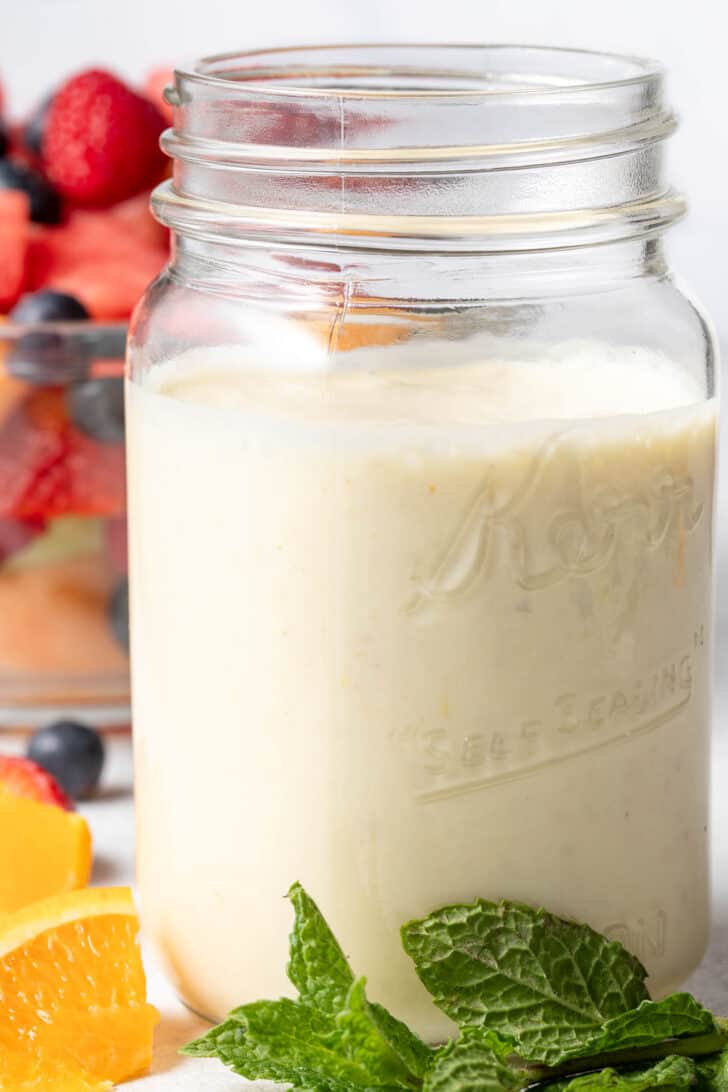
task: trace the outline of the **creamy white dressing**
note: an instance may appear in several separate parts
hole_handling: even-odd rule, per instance
[[[291,992],[284,973],[291,910],[282,895],[299,879],[318,901],[371,994],[433,1041],[448,1033],[448,1023],[430,1004],[399,944],[398,925],[441,904],[481,896],[519,898],[585,920],[627,943],[647,964],[656,993],[679,984],[700,958],[707,934],[707,770],[714,411],[690,376],[666,359],[627,349],[612,354],[580,342],[536,361],[472,362],[442,368],[450,348],[432,348],[418,369],[401,346],[344,353],[346,368],[260,371],[236,349],[187,352],[128,390],[135,747],[137,767],[139,870],[144,915],[188,1003],[216,1019],[237,1003]]]

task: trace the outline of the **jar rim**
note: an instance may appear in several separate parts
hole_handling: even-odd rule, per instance
[[[661,144],[675,129],[675,118],[664,99],[664,69],[659,63],[632,55],[548,46],[383,43],[292,47],[216,54],[175,72],[175,86],[166,96],[174,111],[174,124],[161,141],[175,162],[173,183],[157,192],[154,208],[166,224],[188,232],[234,234],[278,230],[336,238],[338,245],[412,246],[421,234],[423,247],[438,237],[451,246],[537,247],[584,244],[661,231],[682,213],[683,205],[664,180]]]
[[[510,43],[448,43],[444,44],[379,42],[368,43],[297,46],[226,52],[208,55],[188,67],[180,66],[174,69],[175,78],[229,89],[236,85],[248,93],[258,90],[267,95],[319,99],[342,94],[354,99],[472,99],[480,97],[522,100],[526,98],[624,88],[664,77],[665,68],[659,61],[638,55],[578,48]],[[545,82],[510,87],[496,86],[429,87],[355,86],[351,79],[372,78],[376,70],[373,65],[342,68],[341,62],[323,67],[291,68],[297,58],[320,55],[324,58],[368,53],[385,54],[389,51],[400,53],[453,53],[458,56],[503,57],[510,53],[539,58],[623,67],[622,75],[585,77],[540,73]],[[493,70],[480,73],[472,70],[434,69],[429,72],[418,67],[419,76],[486,81],[493,78]],[[412,77],[414,72],[399,65],[386,71],[389,78]],[[329,77],[333,80],[347,79],[346,84],[327,83],[322,86],[304,83],[314,77],[318,79]],[[260,66],[250,63],[265,58],[287,62]],[[173,90],[169,101],[177,105]],[[532,72],[529,77],[532,81],[539,73]]]

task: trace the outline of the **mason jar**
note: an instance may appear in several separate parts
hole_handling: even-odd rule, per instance
[[[137,309],[131,334],[127,391],[133,690],[140,885],[145,921],[189,1006],[216,1020],[234,1005],[289,992],[285,971],[291,912],[283,894],[298,879],[318,902],[370,993],[433,1042],[449,1032],[399,945],[399,925],[446,903],[508,896],[584,921],[624,943],[645,963],[654,995],[674,989],[700,961],[708,929],[708,786],[716,359],[707,320],[672,280],[661,236],[685,209],[663,175],[664,142],[674,129],[659,65],[633,58],[552,48],[359,46],[224,55],[176,73],[173,128],[163,137],[175,174],[154,195],[155,213],[174,233],[173,259]]]

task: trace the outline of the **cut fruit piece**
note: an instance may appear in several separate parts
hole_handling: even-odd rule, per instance
[[[0,368],[0,430],[5,422],[17,408],[26,396],[27,388],[25,383],[15,378]],[[0,326],[0,364],[4,363],[5,359],[13,343],[12,339],[5,340],[2,336],[2,329]]]
[[[82,301],[93,318],[100,320],[124,319],[129,317],[137,303],[149,285],[159,274],[169,255],[146,248],[140,248],[133,257],[120,261],[101,259],[79,263],[74,270],[52,275],[50,283],[55,289],[72,294]]]
[[[45,769],[29,758],[14,756],[0,755],[0,788],[15,795],[41,803],[58,806],[66,810],[73,810],[73,804],[54,777]]]
[[[349,321],[342,325],[317,320],[311,324],[315,332],[326,340],[329,352],[344,352],[359,348],[388,345],[407,340],[412,336],[412,327],[393,320],[389,322],[383,321],[381,316],[374,320],[360,321]]]
[[[104,540],[104,530],[100,520],[86,517],[68,516],[53,520],[44,533],[36,536],[21,549],[15,552],[6,565],[5,572],[41,565],[54,564],[75,557],[100,554]]]
[[[0,664],[7,677],[27,673],[33,678],[48,675],[65,678],[69,685],[75,680],[93,677],[124,678],[128,669],[127,658],[116,642],[108,617],[110,601],[116,578],[106,557],[86,555],[12,571],[0,571]]]
[[[125,517],[111,519],[106,522],[105,539],[107,555],[115,571],[124,575],[128,572],[128,548],[127,544],[128,534],[127,521]]]
[[[83,887],[89,880],[91,865],[91,835],[83,817],[56,806],[21,797],[0,787],[0,914],[17,910],[38,899]],[[5,1087],[0,1079],[0,1088]]]
[[[163,96],[166,86],[174,84],[174,69],[170,66],[161,66],[155,68],[148,73],[144,82],[143,94],[158,107],[168,124],[171,125],[173,121],[173,109]]]
[[[0,1013],[0,1088],[19,1092],[95,1092],[143,1072],[150,1064],[154,1029],[160,1016],[146,1000],[146,984],[138,940],[139,924],[131,894],[127,888],[92,888],[40,901],[0,921],[0,995],[4,1000]]]
[[[95,319],[126,319],[146,287],[159,273],[169,257],[167,242],[147,211],[148,198],[146,194],[114,209],[101,211],[74,210],[64,225],[40,230],[32,227],[26,274],[26,290],[51,288],[71,294],[81,301]]]
[[[49,492],[47,480],[62,462],[67,445],[65,435],[67,424],[63,399],[60,392],[48,390],[29,393],[15,407],[0,427],[0,515],[20,519],[44,518],[45,512],[45,498]],[[56,481],[54,492],[58,493],[60,484]]]
[[[26,257],[23,287],[25,291],[37,291],[46,285],[50,271],[54,263],[54,250],[52,245],[49,241],[60,229],[47,227],[43,225],[31,223],[29,227],[29,237]]]
[[[0,311],[7,311],[12,307],[22,292],[24,282],[29,236],[29,219],[30,207],[27,195],[17,190],[0,190]]]
[[[32,229],[33,239],[42,240],[48,276],[71,271],[80,263],[110,259],[119,260],[123,257],[133,255],[138,248],[138,243],[111,211],[76,210],[71,212],[63,225],[40,230]]]
[[[26,551],[38,536],[42,534],[45,524],[41,519],[27,520],[18,520],[0,517],[0,564],[4,564]]]
[[[146,247],[169,249],[169,230],[153,217],[150,207],[150,195],[146,192],[121,202],[110,210],[111,216],[125,227],[131,236]]]
[[[38,388],[29,392],[0,427],[0,516],[24,520],[49,519],[66,515],[89,516],[119,516],[125,513],[125,470],[123,444],[101,444],[85,436],[70,424],[63,390]]]
[[[114,444],[100,443],[86,436],[77,429],[73,427],[69,433],[69,452],[67,458],[67,467],[69,483],[69,511],[78,514],[113,517],[124,516],[126,509],[126,475],[124,446],[120,443]]]

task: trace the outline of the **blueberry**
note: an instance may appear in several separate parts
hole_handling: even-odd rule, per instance
[[[70,387],[67,396],[70,417],[75,426],[82,432],[101,443],[116,444],[123,442],[125,430],[124,393],[123,381],[119,376],[86,380]]]
[[[63,385],[86,378],[89,364],[89,347],[83,339],[58,331],[34,330],[20,336],[12,345],[7,358],[7,368],[14,377],[36,385]],[[89,317],[85,307],[72,296],[49,290],[24,295],[9,314],[10,319],[20,324],[29,324],[58,321],[83,321]]]
[[[104,762],[105,750],[103,742],[98,733],[86,725],[70,720],[61,720],[39,730],[32,736],[27,749],[27,756],[50,773],[70,797],[77,799],[90,795],[97,787]]]
[[[40,156],[42,152],[42,143],[46,120],[53,96],[49,96],[43,100],[31,115],[23,129],[23,141],[26,147],[36,156]]]
[[[14,322],[27,324],[43,322],[64,321],[77,321],[89,319],[89,313],[83,304],[72,295],[51,290],[42,290],[32,293],[25,294],[10,312],[8,317]]]
[[[129,605],[128,580],[124,578],[118,582],[113,592],[109,605],[109,619],[112,630],[119,644],[128,652],[129,648]]]
[[[58,223],[61,217],[61,202],[58,194],[44,177],[37,171],[23,164],[7,159],[0,159],[0,189],[19,190],[26,193],[30,200],[30,216],[33,221],[52,224]]]
[[[82,343],[68,338],[58,332],[33,331],[20,337],[12,346],[6,359],[6,367],[12,376],[30,384],[41,386],[62,386],[84,378],[88,373],[89,363],[87,347]]]

